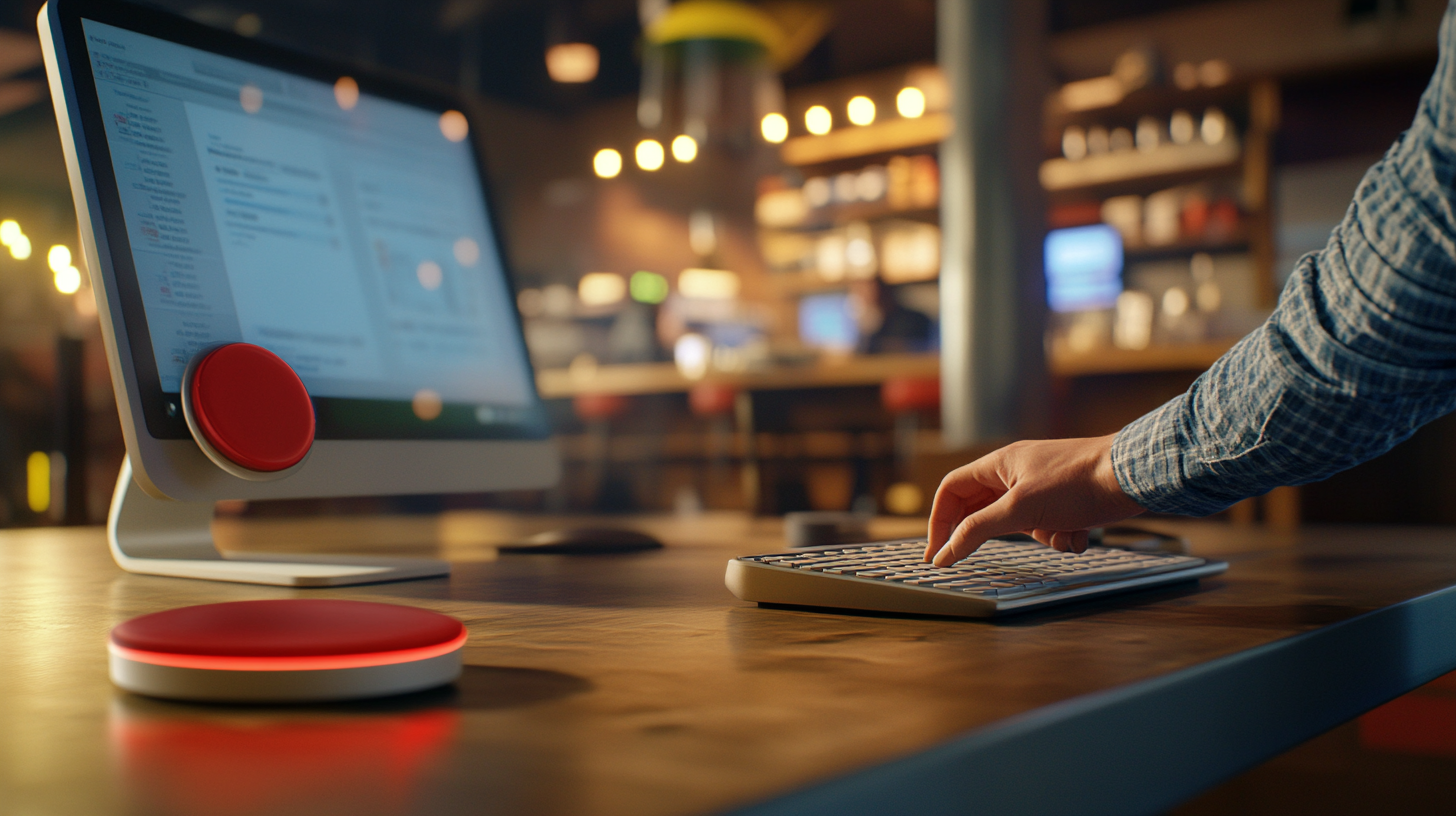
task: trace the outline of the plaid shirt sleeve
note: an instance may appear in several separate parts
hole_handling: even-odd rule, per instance
[[[1452,2],[1440,27],[1440,60],[1410,129],[1366,174],[1342,223],[1334,230],[1325,248],[1301,258],[1269,320],[1230,350],[1180,396],[1122,429],[1111,450],[1116,475],[1127,494],[1149,511],[1203,516],[1276,487],[1318,481],[1389,450],[1425,423],[1456,409],[1456,52],[1456,0]]]

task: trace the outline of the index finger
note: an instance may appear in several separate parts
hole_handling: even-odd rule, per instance
[[[981,481],[975,468],[978,463],[972,463],[948,474],[938,487],[933,502],[928,526],[926,560],[930,559],[952,536],[962,519],[994,502],[999,494]]]

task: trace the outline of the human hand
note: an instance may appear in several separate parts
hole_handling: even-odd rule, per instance
[[[1028,533],[1042,543],[1064,552],[1084,552],[1088,544],[1088,528],[1109,524],[1144,512],[1123,490],[1116,479],[1111,460],[1112,435],[1098,438],[1015,442],[949,473],[937,488],[929,524],[926,560],[945,567],[971,554],[988,539],[1014,532]]]

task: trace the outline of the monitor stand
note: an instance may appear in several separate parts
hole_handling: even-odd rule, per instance
[[[449,563],[434,559],[394,558],[335,555],[318,555],[239,552],[222,554],[215,546],[211,530],[214,508],[213,502],[182,502],[156,499],[143,491],[134,481],[129,456],[123,462],[108,518],[108,541],[117,565],[132,573],[283,586],[310,587],[353,585],[449,575]]]

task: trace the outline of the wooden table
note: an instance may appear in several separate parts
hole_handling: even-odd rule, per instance
[[[754,813],[1155,813],[1236,772],[1456,667],[1456,529],[1312,529],[1292,534],[1186,524],[1195,552],[1230,559],[1229,573],[1202,583],[991,623],[756,608],[730,597],[721,582],[729,556],[778,548],[778,523],[732,515],[635,520],[670,543],[664,551],[623,556],[497,556],[491,545],[551,525],[551,520],[463,512],[439,517],[218,521],[218,540],[240,549],[441,553],[457,565],[452,578],[309,592],[129,575],[112,566],[100,529],[39,529],[0,532],[0,812],[32,814],[605,814]],[[104,645],[108,628],[132,616],[187,604],[291,596],[354,598],[418,605],[458,616],[470,627],[466,675],[455,688],[369,703],[288,708],[185,705],[137,698],[109,686]],[[913,532],[917,523],[884,521],[874,531],[884,537]]]
[[[612,394],[629,395],[685,392],[701,381],[748,391],[862,386],[877,385],[892,377],[940,377],[939,355],[932,354],[887,354],[828,357],[798,366],[781,366],[737,373],[713,371],[700,380],[688,379],[673,363],[647,363],[592,365],[561,369],[544,369],[536,373],[539,394],[546,399],[564,398],[584,394]]]

